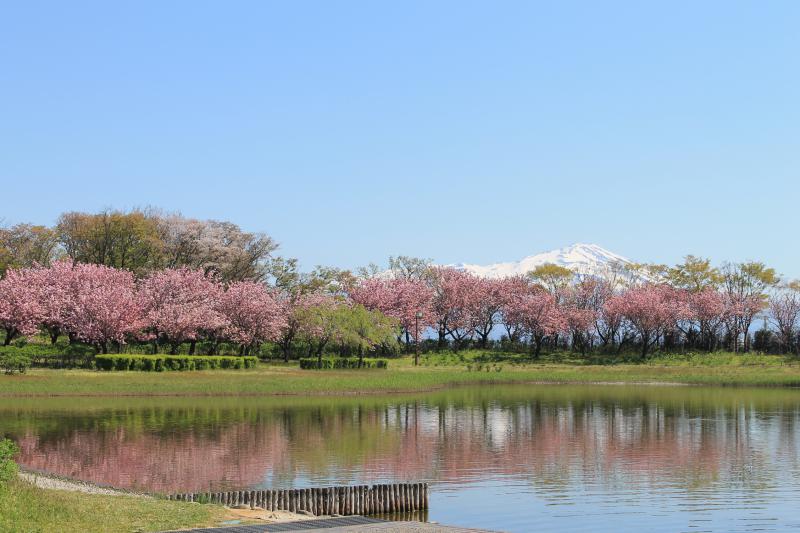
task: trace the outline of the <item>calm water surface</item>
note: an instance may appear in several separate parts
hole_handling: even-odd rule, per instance
[[[625,386],[506,386],[462,389],[427,395],[355,398],[203,399],[96,399],[0,400],[0,434],[14,438],[22,447],[21,462],[28,467],[120,487],[183,492],[231,488],[269,488],[411,480],[431,483],[431,521],[509,531],[767,531],[800,529],[800,391],[790,390]]]

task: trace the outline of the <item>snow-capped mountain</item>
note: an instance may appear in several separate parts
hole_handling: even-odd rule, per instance
[[[565,267],[574,271],[577,275],[600,276],[620,266],[633,263],[628,259],[594,244],[577,243],[567,247],[526,257],[517,262],[508,262],[485,265],[468,264],[464,263],[450,266],[458,268],[479,276],[489,278],[499,278],[524,274],[533,270],[538,266],[549,263]]]

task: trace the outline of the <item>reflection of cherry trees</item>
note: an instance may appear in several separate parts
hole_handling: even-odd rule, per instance
[[[144,433],[132,434],[123,427],[104,433],[74,432],[57,441],[43,441],[30,433],[21,439],[21,462],[30,467],[90,481],[126,488],[144,488],[154,491],[199,491],[231,485],[237,487],[254,485],[260,483],[265,471],[286,456],[286,441],[277,427],[265,427],[253,432],[251,426],[237,424],[227,428],[214,437],[191,433],[174,436],[167,436]]]
[[[549,489],[591,483],[611,488],[635,485],[642,487],[669,484],[687,489],[720,481],[753,489],[768,482],[777,457],[795,464],[798,450],[795,431],[800,413],[797,403],[759,410],[743,401],[694,403],[675,400],[664,402],[646,400],[580,399],[538,397],[534,394],[509,401],[439,399],[361,402],[352,400],[292,408],[268,406],[207,410],[196,408],[186,424],[164,411],[93,413],[94,420],[87,423],[80,412],[60,418],[63,428],[53,427],[53,418],[16,417],[23,465],[96,482],[161,491],[196,491],[216,488],[406,480],[434,480],[462,485],[493,477],[512,477]],[[5,415],[0,411],[0,428]]]

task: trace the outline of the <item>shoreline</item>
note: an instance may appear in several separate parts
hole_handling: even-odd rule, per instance
[[[788,358],[783,356],[722,354],[679,357],[669,355],[643,363],[624,362],[605,364],[553,359],[533,363],[517,359],[512,355],[471,352],[460,355],[456,362],[451,354],[432,355],[421,366],[412,366],[412,358],[404,357],[392,361],[388,369],[374,370],[304,370],[291,366],[261,363],[253,369],[235,371],[217,370],[174,372],[151,372],[133,371],[105,372],[81,369],[34,369],[27,373],[0,377],[0,399],[80,397],[91,398],[170,398],[193,397],[201,398],[320,397],[371,397],[382,395],[431,393],[466,387],[570,385],[755,387],[764,388],[800,388],[800,358]],[[567,358],[563,353],[555,358]]]
[[[118,497],[130,497],[153,501],[166,499],[162,495],[119,488],[110,485],[77,479],[19,465],[18,478],[25,483],[42,490],[78,493],[85,495],[96,495]],[[263,523],[285,523],[318,519],[328,517],[324,515],[314,515],[284,511],[271,511],[258,507],[254,508],[222,505],[209,503],[197,503],[197,505],[212,505],[223,509],[227,514],[228,522],[235,522],[241,525]],[[191,505],[193,502],[182,502]],[[238,525],[232,523],[228,525]]]
[[[510,380],[506,381],[467,382],[447,384],[425,388],[387,389],[360,391],[327,391],[243,393],[120,393],[42,393],[12,394],[0,393],[0,398],[6,399],[57,398],[110,398],[239,398],[301,397],[343,397],[376,396],[389,394],[406,395],[418,393],[430,393],[453,389],[472,387],[501,386],[551,386],[574,385],[601,386],[642,386],[665,387],[710,387],[743,388],[748,387],[786,389],[800,388],[800,385],[789,384],[785,385],[763,385],[743,383],[722,384],[718,383],[700,383],[649,381],[554,381],[541,380],[525,381]]]

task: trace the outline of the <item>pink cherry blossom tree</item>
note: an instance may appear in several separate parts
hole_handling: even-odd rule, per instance
[[[593,346],[594,337],[592,329],[596,322],[597,318],[596,302],[598,282],[592,278],[585,278],[574,285],[566,287],[563,291],[560,308],[567,324],[567,328],[571,335],[572,350],[578,349],[584,353]]]
[[[529,285],[526,291],[521,294],[516,294],[506,306],[504,316],[507,323],[516,324],[514,327],[521,331],[523,336],[529,338],[534,350],[533,355],[538,359],[546,339],[554,336],[561,332],[567,331],[568,325],[566,318],[559,308],[555,297],[539,285]]]
[[[472,297],[472,308],[471,313],[473,316],[474,330],[479,340],[480,347],[485,348],[487,347],[490,334],[500,319],[504,298],[503,293],[506,287],[502,280],[496,279],[478,278],[474,286],[475,293]]]
[[[29,336],[35,334],[42,319],[43,311],[40,302],[40,287],[39,278],[33,269],[9,269],[0,283],[0,325],[5,331],[4,345],[9,345],[16,336]]]
[[[522,336],[522,324],[515,313],[516,309],[515,302],[530,290],[530,279],[522,276],[512,276],[498,280],[499,287],[500,311],[500,315],[499,319],[502,323],[510,342],[514,344],[520,341]]]
[[[65,325],[79,339],[97,346],[101,353],[108,353],[109,343],[125,344],[127,336],[138,332],[143,324],[139,302],[136,296],[134,276],[132,272],[101,265],[89,264],[75,264],[73,271],[73,293]]]
[[[349,294],[353,302],[363,305],[368,310],[379,311],[385,315],[398,321],[400,328],[400,338],[405,337],[406,348],[410,349],[411,341],[418,342],[417,334],[422,337],[426,328],[433,325],[435,321],[433,310],[433,290],[423,280],[405,277],[389,278],[370,278],[362,280],[349,290]],[[417,318],[417,312],[422,316]]]
[[[34,269],[34,275],[37,279],[36,283],[40,286],[39,299],[42,313],[41,324],[47,330],[52,344],[56,343],[60,335],[65,332],[75,292],[74,267],[73,261],[68,259],[54,262],[48,267]]]
[[[218,307],[227,323],[225,330],[226,337],[242,345],[242,355],[255,353],[260,343],[277,339],[287,324],[285,309],[263,283],[244,281],[232,283],[220,297]]]
[[[226,318],[216,307],[223,293],[222,287],[212,275],[206,275],[203,271],[185,268],[158,270],[152,273],[141,281],[138,288],[138,298],[142,311],[144,326],[152,336],[157,353],[159,343],[163,341],[170,345],[170,353],[176,354],[181,343],[190,342],[189,354],[194,354],[196,342],[204,332],[215,332],[227,324]]]
[[[443,347],[447,335],[451,336],[454,350],[458,350],[464,342],[472,338],[478,321],[477,317],[478,278],[466,272],[449,267],[438,267],[433,270],[434,288],[433,309],[439,336],[439,346]]]
[[[683,311],[681,303],[676,299],[672,288],[663,285],[646,284],[630,289],[609,299],[606,305],[611,315],[620,315],[638,336],[641,348],[641,357],[645,358],[651,347],[659,341],[666,331],[673,327]]]
[[[714,351],[716,347],[719,330],[724,322],[726,309],[724,296],[718,291],[709,287],[696,292],[689,293],[688,303],[690,314],[698,323],[700,331],[701,342],[705,349],[709,351]]]

